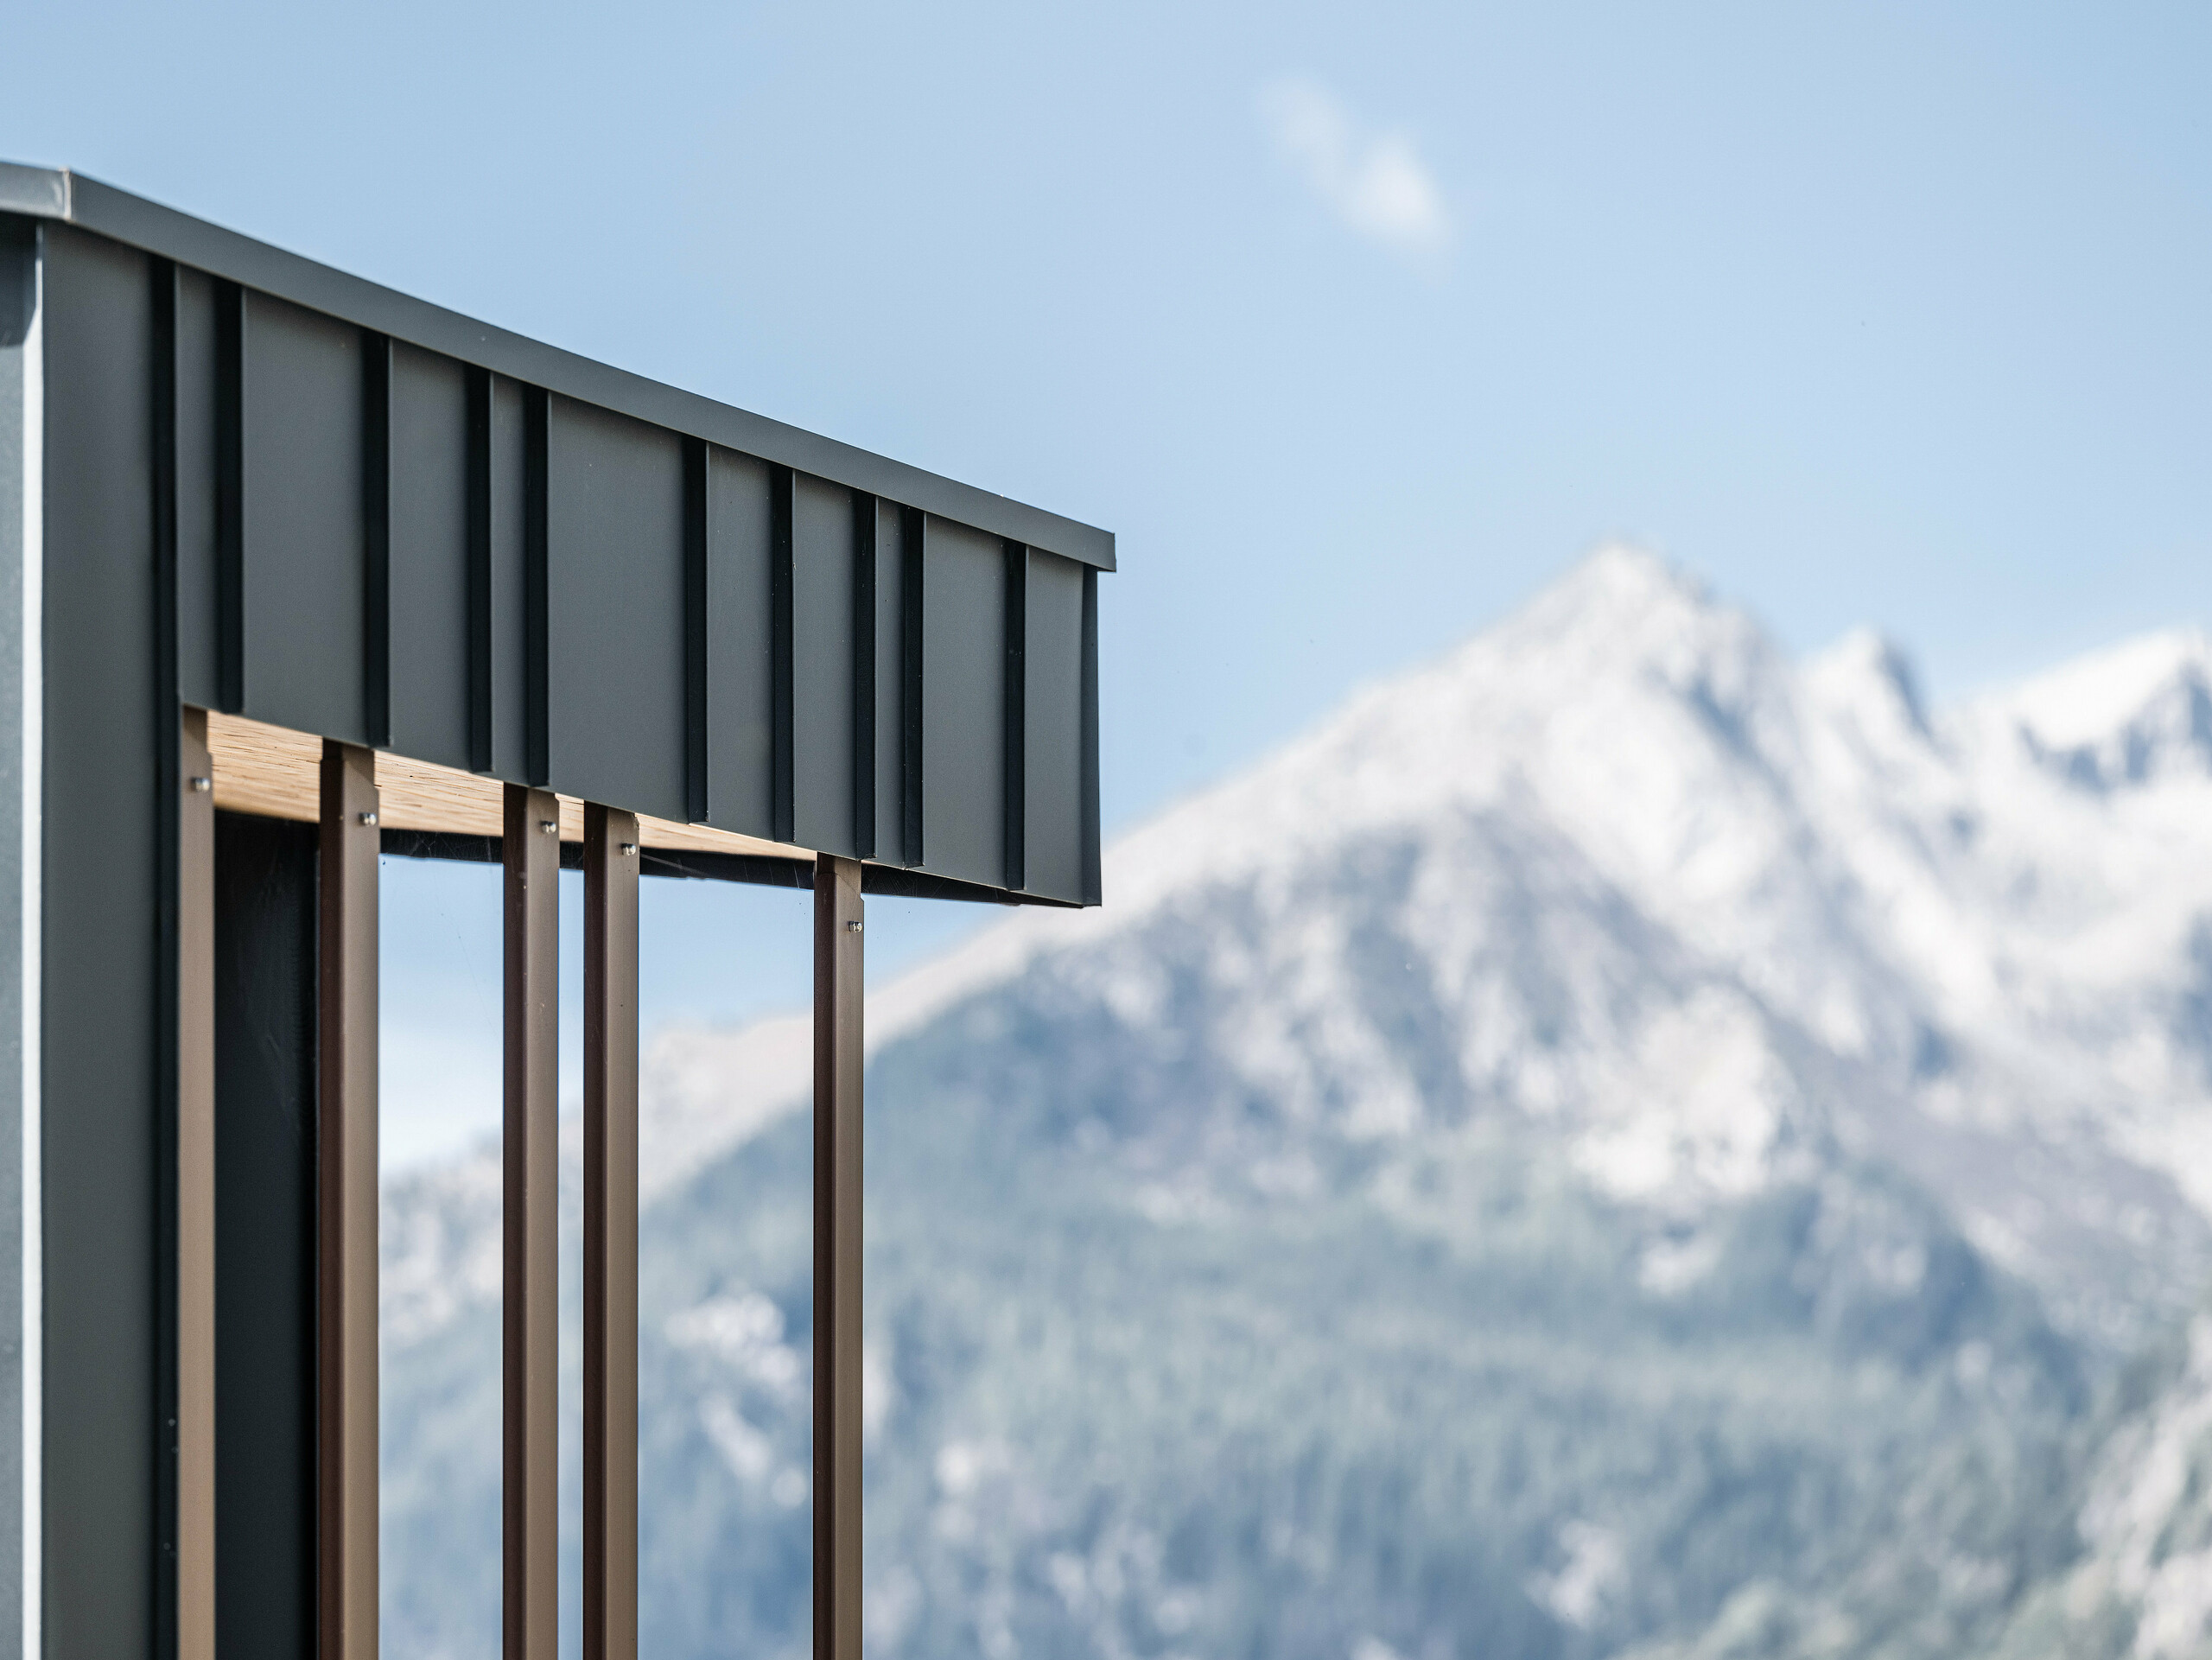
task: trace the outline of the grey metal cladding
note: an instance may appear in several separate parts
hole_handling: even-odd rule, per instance
[[[798,474],[793,477],[792,514],[793,839],[803,845],[842,856],[857,856],[855,805],[855,500],[850,490]]]
[[[925,741],[924,559],[926,516],[911,506],[901,510],[899,759],[901,808],[900,862],[912,868],[925,863],[923,812]]]
[[[391,743],[390,553],[391,525],[392,367],[396,345],[388,337],[364,331],[361,337],[363,444],[361,463],[364,578],[364,692],[365,724],[371,745],[386,748]]]
[[[873,495],[853,491],[850,601],[851,725],[849,747],[853,838],[855,856],[874,859],[878,851],[876,723],[878,714],[876,689],[877,566],[880,503]]]
[[[138,254],[143,282],[162,305],[143,396],[162,409],[158,466],[141,487],[174,505],[175,690],[201,705],[629,809],[1063,902],[1096,896],[1096,645],[1090,608],[1069,619],[1080,560],[531,384],[198,270]]]
[[[550,776],[564,792],[677,821],[687,817],[683,442],[673,432],[555,397],[549,418],[547,545],[549,613]]]
[[[1026,544],[1009,541],[1001,544],[1005,569],[1002,625],[1001,734],[1003,762],[1002,810],[1003,886],[1017,892],[1027,887],[1026,701],[1027,687],[1024,662],[1027,647],[1027,608],[1030,550]]]
[[[397,753],[461,770],[470,767],[469,430],[467,388],[463,366],[453,359],[403,344],[393,347],[391,384],[392,427],[389,576],[391,742]]]
[[[218,376],[214,282],[202,272],[176,267],[175,468],[176,520],[179,693],[185,700],[204,708],[221,706],[220,632],[216,506]]]
[[[141,1655],[154,1651],[155,1555],[153,1427],[156,1422],[157,1240],[156,1209],[159,1077],[154,919],[158,915],[159,817],[151,788],[164,688],[158,687],[151,480],[152,287],[143,256],[105,239],[55,226],[45,242],[44,703],[41,1067],[44,1297],[47,1308],[43,1362],[43,1619],[49,1653]]]
[[[705,591],[707,822],[716,828],[765,838],[773,835],[775,811],[773,720],[774,713],[771,467],[759,460],[707,446]]]
[[[1005,875],[1004,767],[1004,633],[1006,558],[1001,538],[931,515],[926,521],[922,565],[923,830],[926,870],[998,888]]]
[[[874,525],[872,647],[874,652],[872,746],[874,842],[873,858],[887,862],[904,862],[903,735],[905,678],[905,593],[906,512],[894,504],[877,500],[872,505]]]
[[[1084,877],[1083,904],[1098,905],[1103,900],[1099,772],[1099,680],[1097,570],[1086,569],[1083,575],[1082,713],[1080,735],[1083,792],[1080,811]]]
[[[467,372],[467,484],[471,769],[518,783],[529,783],[530,694],[529,610],[527,467],[523,388],[494,374],[473,370]]]
[[[25,468],[37,411],[28,338],[35,311],[38,226],[31,220],[0,215],[0,1029],[20,1035],[35,1012],[37,959],[23,929],[30,912],[24,879],[35,866],[24,833],[38,812],[38,781],[29,770],[37,747],[23,728],[26,713],[34,704],[28,675],[38,661],[25,636],[25,619],[35,588],[26,587],[27,507],[32,497]],[[24,1336],[38,1301],[27,1295],[25,1219],[35,1212],[38,1167],[35,1150],[24,1146],[23,1131],[37,1109],[36,1086],[19,1064],[0,1075],[0,1647],[32,1648],[24,1617],[36,1606],[35,1588],[22,1583],[25,1540],[35,1537],[35,1494],[24,1478],[35,1465],[35,1415],[25,1410],[38,1396]]]
[[[359,744],[369,741],[365,663],[366,573],[363,511],[363,347],[359,329],[265,296],[249,294],[245,314],[245,366],[241,443],[246,480],[243,518],[245,714],[254,718]]]
[[[1083,674],[1084,569],[1075,563],[1033,549],[1029,561],[1027,593],[1024,715],[1026,822],[1026,891],[1078,903],[1084,896],[1083,858]]]
[[[1114,537],[1094,527],[531,340],[193,218],[80,175],[0,162],[0,209],[61,219],[177,262],[506,376],[855,488],[957,519],[1110,570],[1116,564]]]

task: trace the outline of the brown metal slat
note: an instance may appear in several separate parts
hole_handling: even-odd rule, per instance
[[[862,1042],[863,974],[861,863],[823,855],[817,862],[815,884],[815,1167],[813,1523],[813,1651],[817,1660],[861,1660]]]
[[[214,1660],[215,1378],[214,837],[213,773],[205,711],[188,707],[182,711],[180,755],[182,795],[179,817],[177,1237],[177,1660]]]
[[[503,1157],[503,1660],[557,1660],[557,1055],[558,803],[552,793],[511,784],[505,788],[503,825],[504,900],[505,1116]]]
[[[635,815],[588,803],[584,825],[584,962],[583,1519],[582,1651],[586,1660],[634,1660],[637,1653],[638,1518],[638,983],[639,826]]]
[[[376,1660],[378,1647],[378,883],[380,836],[373,751],[326,740],[321,776],[318,1025],[318,1630],[320,1660]]]

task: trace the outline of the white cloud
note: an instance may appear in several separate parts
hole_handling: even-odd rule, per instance
[[[1440,254],[1451,240],[1452,225],[1436,184],[1407,131],[1363,131],[1338,98],[1314,81],[1294,79],[1271,84],[1262,94],[1259,109],[1280,153],[1347,227],[1402,254],[1428,258]]]

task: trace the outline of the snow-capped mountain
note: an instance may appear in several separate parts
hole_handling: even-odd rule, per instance
[[[2186,1315],[2212,1273],[2212,646],[2194,633],[2150,637],[1951,709],[1930,709],[1897,649],[1864,635],[1799,665],[1748,619],[1648,555],[1611,549],[1444,660],[1366,691],[1314,733],[1130,834],[1108,854],[1103,911],[1019,913],[871,999],[871,1337],[880,1358],[871,1569],[874,1642],[884,1651],[1160,1652],[1256,1642],[1282,1653],[1955,1652],[2033,1638],[2020,1611],[2120,1536],[2121,1441],[2081,1452],[2099,1378]],[[707,1653],[732,1619],[772,1649],[795,1638],[759,1538],[782,1537],[798,1396],[760,1370],[804,1320],[804,1024],[660,1034],[645,1072],[647,1180],[669,1254],[646,1301],[667,1321],[656,1441],[687,1514],[735,1555],[663,1533],[667,1595],[720,1572],[744,1587],[663,1629],[664,1647]],[[387,1345],[442,1353],[496,1295],[497,1186],[481,1165],[413,1177],[386,1197]],[[2154,1605],[2120,1543],[2115,1632]],[[1217,1391],[1273,1405],[1241,1430]],[[393,1442],[465,1458],[429,1431]]]

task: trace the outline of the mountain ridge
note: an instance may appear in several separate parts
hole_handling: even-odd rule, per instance
[[[2196,855],[2212,831],[2212,651],[2174,630],[1946,708],[1929,705],[1902,651],[1866,633],[1795,664],[1746,616],[1649,555],[1610,548],[1453,652],[1361,692],[1311,732],[1116,840],[1098,913],[1019,913],[870,995],[870,1256],[872,1641],[885,1652],[1215,1652],[1606,1654],[2105,1652],[2189,1619],[2128,1539],[2096,1522],[2096,1492],[2126,1488],[2126,1416],[2093,1431],[2088,1405],[2130,1355],[2186,1320],[2212,1274],[2212,875]],[[804,1468],[805,1025],[660,1034],[645,1067],[652,1483],[686,1530],[653,1535],[666,1652],[717,1652],[725,1630],[776,1653],[804,1637],[789,1494]],[[497,1184],[481,1161],[413,1177],[388,1191],[386,1330],[404,1381],[394,1459],[483,1487],[453,1426],[496,1288]],[[2187,1425],[2191,1372],[2166,1369],[2141,1411]],[[429,1539],[445,1520],[410,1510],[395,1536]],[[396,1617],[431,1652],[441,1614]]]

